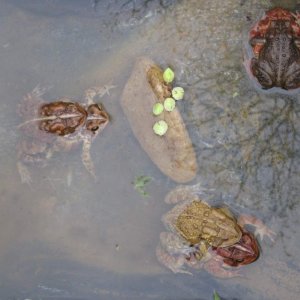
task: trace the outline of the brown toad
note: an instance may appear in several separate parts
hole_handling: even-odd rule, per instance
[[[300,87],[300,28],[299,21],[300,17],[299,12],[295,14],[285,9],[279,8],[275,8],[265,13],[267,14],[256,24],[250,32],[250,44],[252,48],[254,56],[251,61],[248,71],[254,75],[254,76],[261,85],[263,89],[269,89],[273,87],[279,87],[286,90],[296,89]]]
[[[239,276],[238,272],[230,268],[248,264],[256,260],[259,256],[259,249],[257,241],[253,234],[244,229],[244,225],[249,224],[254,225],[257,229],[257,233],[262,236],[267,235],[272,239],[273,232],[266,227],[261,221],[253,217],[246,215],[240,215],[238,221],[226,207],[220,208],[210,206],[199,198],[196,192],[197,186],[180,186],[168,194],[165,201],[177,205],[162,217],[162,221],[169,232],[162,232],[160,236],[160,242],[156,250],[156,254],[159,261],[175,273],[183,273],[192,274],[184,268],[184,264],[194,269],[204,268],[209,272],[216,276],[225,278],[230,277]]]
[[[84,94],[84,103],[78,103],[67,97],[64,97],[53,102],[47,103],[41,98],[45,91],[37,87],[30,93],[25,96],[18,108],[18,113],[23,119],[23,123],[18,126],[22,135],[18,148],[18,161],[17,166],[23,183],[31,183],[31,176],[27,165],[35,163],[40,163],[43,167],[49,158],[51,158],[54,152],[64,151],[68,151],[82,143],[82,161],[85,167],[92,176],[95,177],[95,172],[90,153],[91,144],[93,140],[105,127],[109,121],[109,117],[107,113],[100,104],[93,103],[96,96],[102,97],[108,90],[114,86],[107,86],[103,87],[93,87],[86,90]]]

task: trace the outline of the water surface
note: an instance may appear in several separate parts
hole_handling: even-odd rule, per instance
[[[258,16],[278,3],[266,1],[140,1],[7,1],[1,0],[0,84],[1,92],[0,112],[1,162],[0,291],[1,299],[100,299],[187,299],[211,299],[213,290],[217,290],[224,299],[296,299],[299,292],[299,192],[299,93],[265,93],[255,87],[246,74],[243,64],[243,52],[247,43],[247,32]],[[248,212],[260,218],[278,234],[273,244],[267,239],[261,242],[262,254],[257,262],[244,268],[244,278],[219,280],[203,271],[195,272],[194,276],[173,274],[158,263],[155,256],[155,248],[159,240],[159,233],[164,230],[159,218],[171,208],[163,201],[165,194],[177,185],[161,174],[138,144],[121,109],[119,100],[136,58],[142,55],[148,56],[163,66],[171,66],[176,72],[178,85],[185,87],[187,97],[179,106],[197,152],[199,171],[192,184],[199,183],[205,188],[214,190],[214,197],[230,206],[237,212]],[[16,126],[21,122],[15,110],[22,97],[38,85],[48,88],[44,97],[48,102],[65,95],[80,100],[85,89],[91,86],[113,84],[117,87],[101,100],[112,117],[111,122],[93,144],[91,152],[96,168],[97,182],[93,181],[82,165],[80,158],[80,148],[69,153],[57,153],[45,168],[32,168],[33,182],[32,186],[22,185],[16,168],[17,154],[16,146],[20,136]],[[132,181],[139,175],[151,176],[153,180],[146,189],[150,196],[144,198],[133,189]],[[297,1],[288,1],[286,8],[293,8]]]

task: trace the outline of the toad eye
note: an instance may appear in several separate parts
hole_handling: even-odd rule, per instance
[[[91,129],[92,132],[96,132],[99,128],[99,126],[95,126],[92,128]]]

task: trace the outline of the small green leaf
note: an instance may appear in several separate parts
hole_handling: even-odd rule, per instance
[[[234,98],[240,95],[239,94],[237,91],[236,91],[235,91],[232,96]]]
[[[176,105],[175,100],[172,98],[166,98],[164,102],[164,106],[165,110],[169,112],[173,111]]]
[[[150,194],[141,188],[139,188],[137,189],[140,194],[144,197],[148,197],[149,195]]]
[[[153,107],[153,114],[157,116],[161,114],[163,112],[164,108],[163,104],[158,102],[154,104]]]
[[[168,129],[168,125],[167,124],[164,120],[161,120],[157,122],[153,125],[153,129],[154,133],[160,136],[162,136],[166,133]]]
[[[166,83],[171,83],[174,79],[175,75],[172,69],[171,68],[167,68],[164,72],[163,74],[163,78]]]
[[[136,189],[139,193],[141,195],[145,197],[149,196],[149,194],[144,190],[146,185],[152,180],[152,177],[141,175],[143,176],[137,176],[132,184],[134,185],[135,191]]]
[[[172,97],[176,100],[182,100],[184,96],[184,89],[181,87],[174,87],[172,90]]]
[[[221,300],[221,299],[217,292],[215,290],[213,296],[214,296],[214,300]]]

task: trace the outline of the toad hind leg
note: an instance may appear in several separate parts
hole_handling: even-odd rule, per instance
[[[244,277],[236,270],[232,270],[223,268],[221,259],[215,258],[211,258],[209,261],[205,262],[203,266],[206,271],[215,276],[221,278],[227,278],[240,277]]]
[[[157,246],[156,250],[156,254],[157,258],[159,261],[161,263],[171,270],[175,273],[183,273],[187,274],[192,275],[192,273],[183,269],[184,263],[185,265],[186,260],[185,256],[181,255],[177,256],[173,256],[168,253],[167,251],[163,250],[161,246]]]
[[[286,89],[292,89],[299,88],[300,86],[300,61],[298,58],[298,60],[292,63],[287,69],[284,80],[285,80],[284,85]],[[300,53],[297,54],[300,56]],[[297,52],[299,52],[298,50]]]
[[[255,217],[250,215],[245,214],[241,214],[238,219],[238,223],[242,228],[246,225],[248,224],[254,226],[255,228],[255,234],[256,236],[260,236],[261,240],[263,240],[264,236],[268,236],[271,241],[273,242],[275,241],[274,238],[276,237],[276,233],[267,227],[262,221]]]
[[[260,61],[258,59],[254,58],[251,61],[251,70],[254,75],[257,79],[257,81],[261,84],[262,88],[267,89],[271,88],[276,84],[275,79],[271,75],[275,72],[274,71],[271,66],[268,62],[264,60]]]
[[[87,170],[92,176],[95,180],[96,178],[94,165],[90,154],[91,143],[91,140],[86,138],[83,142],[83,147],[81,156],[83,164]]]

